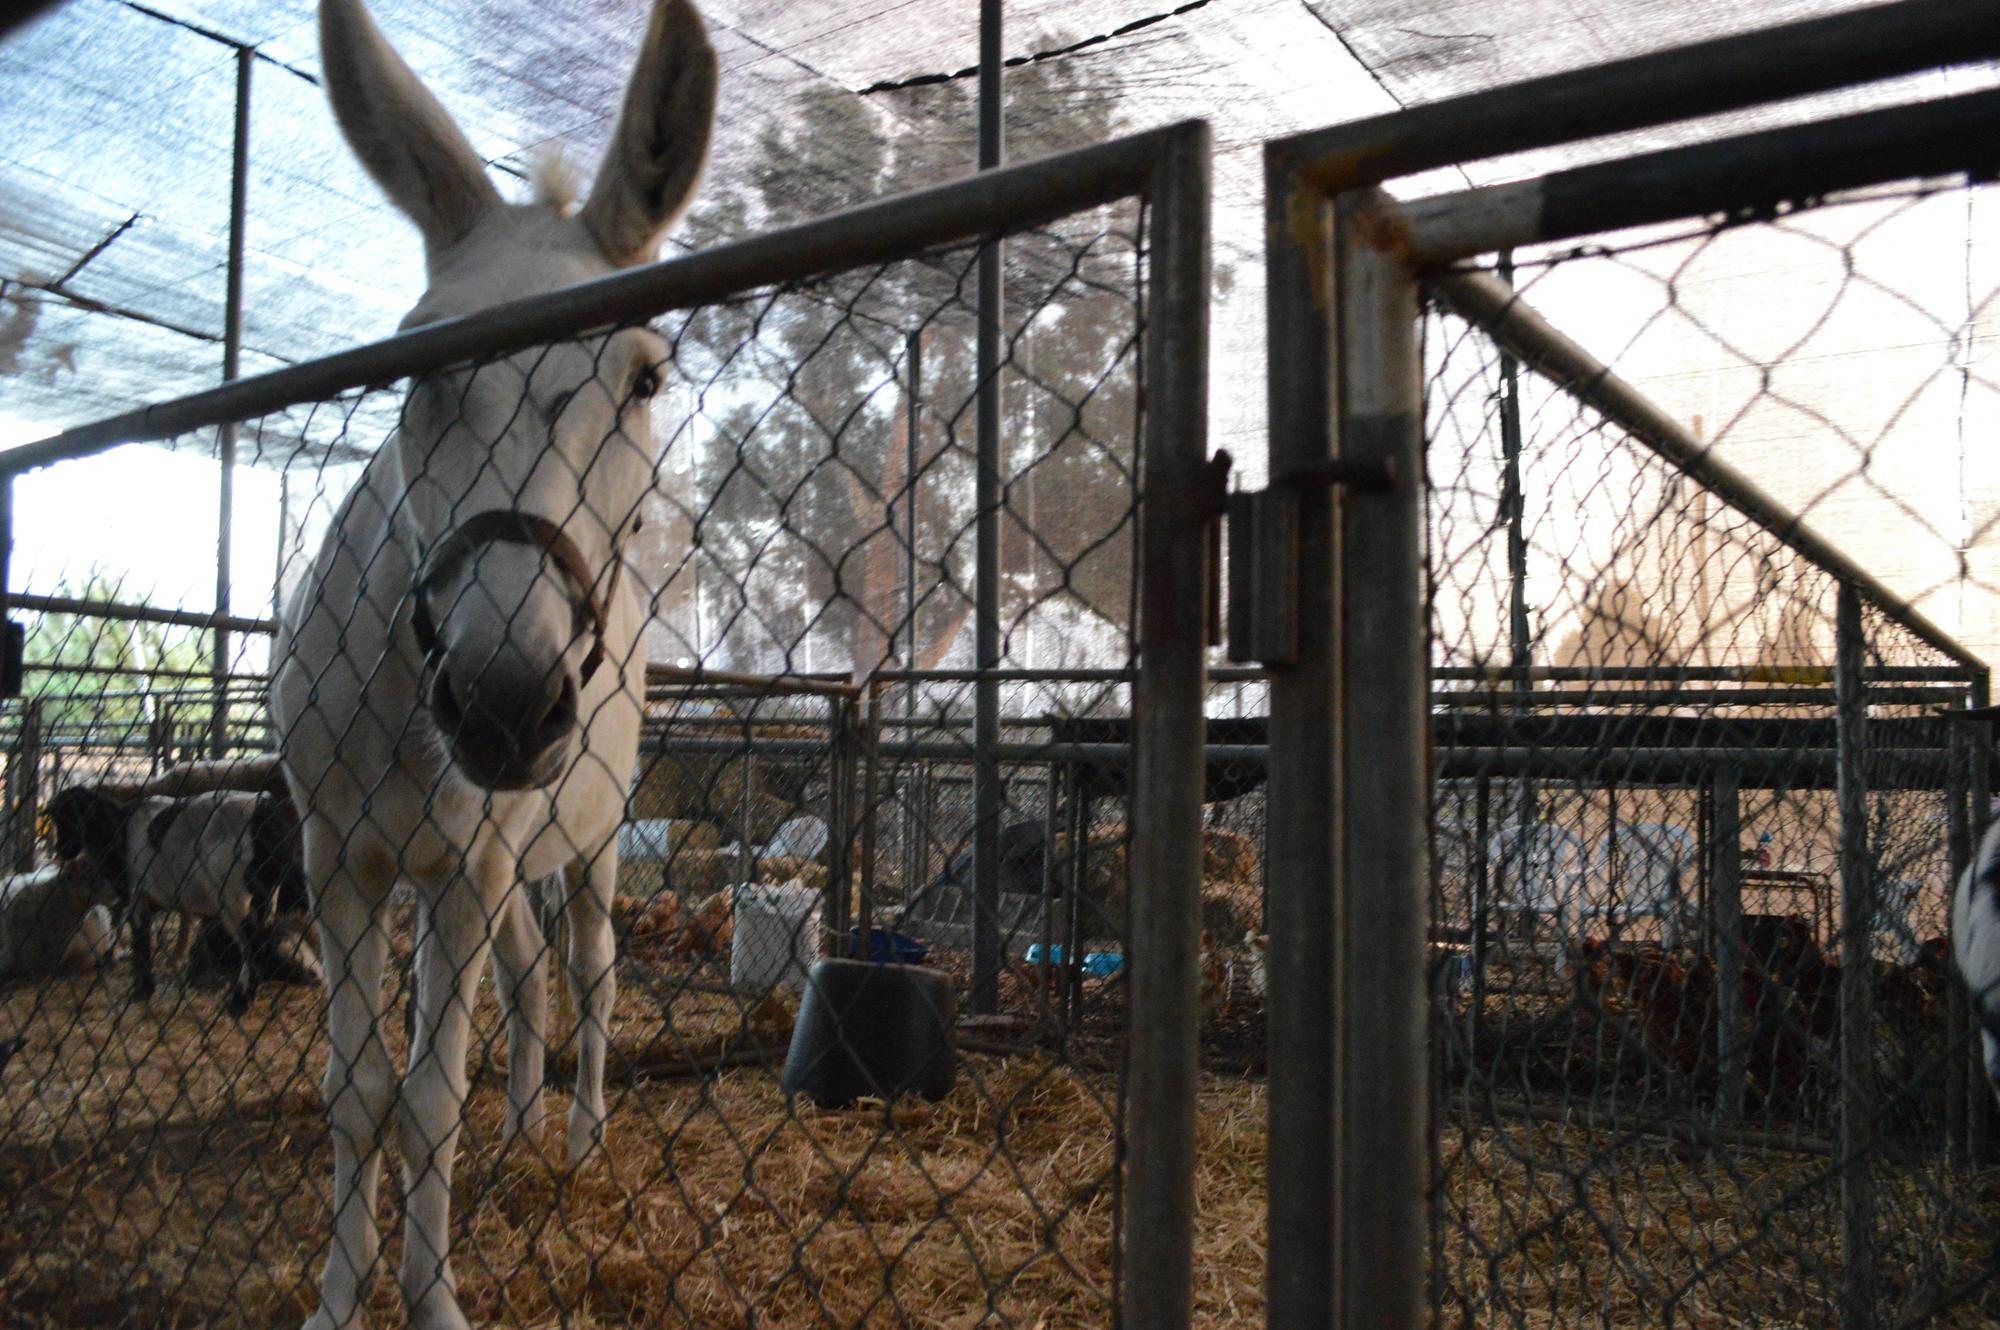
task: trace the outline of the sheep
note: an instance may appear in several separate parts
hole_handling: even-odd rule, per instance
[[[153,993],[152,918],[159,909],[221,922],[240,955],[227,1006],[234,1015],[246,1011],[257,981],[256,958],[263,954],[273,906],[303,904],[303,882],[293,850],[290,809],[274,796],[216,791],[175,798],[152,796],[126,798],[100,787],[73,787],[58,794],[47,806],[58,860],[69,865],[84,857],[95,863],[102,890],[126,908],[131,922],[135,998],[143,1000]]]
[[[109,955],[112,929],[108,911],[98,902],[99,877],[87,858],[70,865],[51,865],[0,879],[0,979],[36,977],[90,969]]]

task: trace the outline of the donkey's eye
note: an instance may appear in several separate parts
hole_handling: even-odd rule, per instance
[[[660,374],[655,366],[647,363],[639,369],[632,381],[630,391],[633,397],[639,399],[649,399],[656,395],[661,386]]]
[[[569,390],[558,393],[550,399],[546,407],[547,418],[552,423],[559,419],[575,395],[575,390]]]

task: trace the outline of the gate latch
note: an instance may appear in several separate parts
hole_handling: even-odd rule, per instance
[[[1394,483],[1394,467],[1389,459],[1350,460],[1335,458],[1274,480],[1267,489],[1229,493],[1226,503],[1228,566],[1227,656],[1233,663],[1275,666],[1297,662],[1301,588],[1299,570],[1302,499],[1308,491],[1327,485],[1359,490],[1384,490]]]

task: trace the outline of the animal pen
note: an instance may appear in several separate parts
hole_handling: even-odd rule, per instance
[[[1269,485],[1230,491],[1206,441],[1209,137],[1183,124],[880,203],[149,408],[0,455],[8,478],[140,438],[281,469],[299,540],[316,533],[421,380],[500,372],[512,353],[650,323],[671,348],[652,413],[665,461],[625,559],[650,604],[645,728],[621,837],[609,1156],[571,1174],[557,1148],[498,1148],[507,1042],[482,999],[459,1177],[459,1299],[480,1325],[1975,1325],[1994,1318],[1994,1120],[1963,998],[1935,945],[1994,785],[1987,729],[1949,714],[1990,703],[1988,667],[1723,458],[1789,400],[1788,366],[1818,363],[1824,316],[1754,347],[1701,299],[1704,264],[1768,271],[1774,301],[1898,303],[1896,257],[1942,209],[1991,221],[2000,95],[1984,91],[1639,154],[1506,185],[1394,197],[1382,188],[1423,173],[2000,56],[1994,5],[1907,3],[1545,79],[1267,144]],[[319,993],[269,987],[240,1022],[194,990],[132,1004],[121,972],[0,988],[0,1020],[30,1041],[0,1076],[0,1307],[23,1325],[296,1325],[307,1313],[329,1222]],[[142,781],[178,759],[273,749],[258,678],[232,678],[218,638],[215,676],[131,678],[81,667],[0,712],[10,857],[32,863],[40,803],[63,784]],[[956,1005],[957,1080],[944,1097],[822,1107],[781,1084],[806,963],[856,953],[948,975]],[[1682,420],[1637,388],[1652,336],[1710,338],[1742,358],[1730,412]],[[1896,419],[1956,421],[1990,378],[1911,357]],[[87,641],[130,610],[0,583],[9,606]],[[1087,363],[1039,363],[1036,330],[1052,309],[1088,311]],[[1864,477],[1891,422],[1816,413],[1799,426],[1852,439]],[[744,956],[751,886],[773,892],[775,954]],[[1969,291],[1963,328],[1921,328],[1936,341],[1991,327],[1991,285]],[[258,620],[153,612],[190,632],[269,633]],[[553,1098],[577,1056],[555,1020]],[[377,1278],[369,1315],[396,1324],[392,1280]]]

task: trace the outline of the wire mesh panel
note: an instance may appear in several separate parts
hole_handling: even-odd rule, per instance
[[[1797,215],[1781,225],[1819,260],[1786,268],[1765,315],[1707,301],[1689,275],[1725,260],[1708,250],[1764,253],[1787,242],[1700,227],[1524,260],[1469,305],[1460,274],[1430,284],[1424,325],[1434,766],[1430,916],[1431,1048],[1438,1108],[1432,1138],[1431,1313],[1442,1322],[1470,1324],[1976,1324],[1991,1316],[1983,1200],[1963,1168],[1987,1101],[1969,1081],[1969,1033],[1951,990],[1948,920],[1970,785],[1965,728],[1941,714],[1983,701],[1984,667],[1897,604],[1880,602],[1764,510],[1744,506],[1736,473],[1704,470],[1715,455],[1754,455],[1785,416],[1854,447],[1853,463],[1804,505],[1814,519],[1848,486],[1898,486],[1902,425],[1797,385],[1812,356],[1878,333],[1849,310],[1893,292],[1893,273],[1868,271],[1867,227]],[[1673,395],[1730,404],[1662,442],[1661,411],[1621,410],[1615,376],[1718,361],[1695,390],[1661,378]],[[1876,379],[1854,405],[1891,398],[1910,414],[1963,377],[1941,356],[1869,361]],[[1591,308],[1586,343],[1618,350],[1606,371],[1526,312],[1588,287],[1635,303]],[[1877,201],[1884,227],[1922,200]],[[1805,321],[1774,343],[1771,322]]]
[[[1142,638],[1140,572],[1140,483],[1153,469],[1145,377],[1202,346],[1181,275],[1157,278],[1156,244],[1191,253],[1172,204],[1144,203],[1157,163],[1206,150],[1197,127],[1037,176],[966,222],[883,208],[878,224],[931,237],[812,277],[715,279],[707,295],[537,346],[436,365],[231,422],[241,456],[284,471],[284,607],[270,651],[235,637],[242,680],[132,693],[56,665],[123,653],[113,605],[40,619],[45,675],[4,718],[9,843],[17,866],[0,940],[43,939],[1,988],[0,1183],[12,1198],[0,1237],[0,1300],[24,1325],[295,1324],[345,1279],[371,1319],[463,1313],[477,1324],[1102,1324],[1124,1304],[1127,1210],[1178,1181],[1170,1161],[1135,1185],[1124,1164],[1162,1138],[1129,1126],[1128,1078],[1162,1066],[1128,1050],[1137,1006],[1180,983],[1171,957],[1149,962],[1142,902],[1181,871],[1134,875],[1133,823],[1172,823],[1179,797],[1132,773],[1147,741],[1132,712],[1154,666],[1200,644]],[[1007,237],[997,586],[978,579],[973,273],[985,227]],[[987,760],[1002,773],[1002,902],[997,918],[973,906],[968,773]],[[974,745],[977,690],[999,693],[1000,751]],[[981,670],[970,645],[982,614],[1002,629],[1002,661]],[[765,247],[778,270],[814,272],[806,235]],[[1241,872],[1232,930],[1255,927],[1254,865]],[[184,917],[209,930],[184,955],[163,924]],[[368,1175],[387,1156],[401,1188],[379,1197]]]

